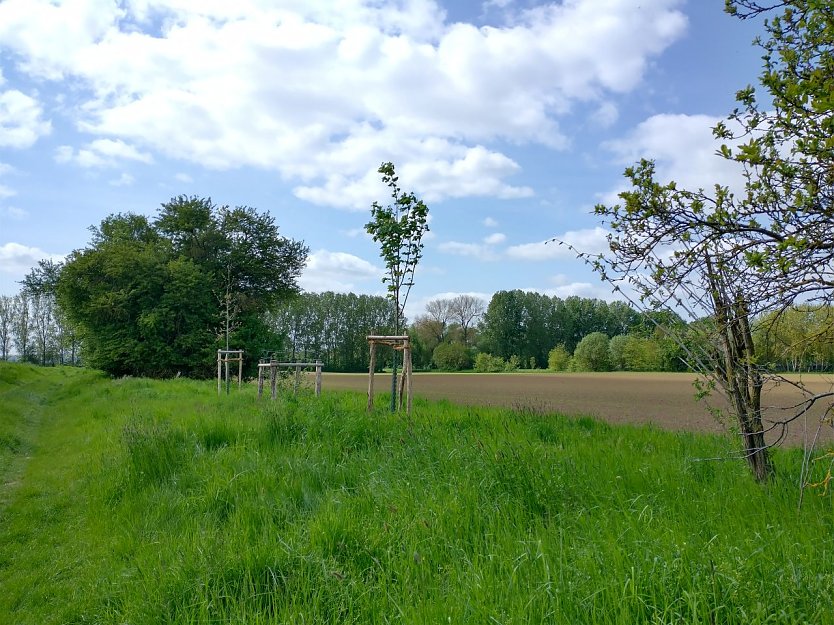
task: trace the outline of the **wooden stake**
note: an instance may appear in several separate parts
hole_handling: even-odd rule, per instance
[[[374,375],[376,360],[376,344],[372,341],[370,344],[370,355],[369,380],[367,410],[370,412],[373,408],[374,398]]]
[[[261,399],[263,394],[264,380],[264,371],[265,367],[261,367],[259,363],[258,370],[258,399]]]
[[[407,386],[406,390],[407,398],[407,408],[406,406],[407,415],[410,416],[412,412],[413,399],[412,392],[412,355],[410,345],[407,344],[404,351],[404,358],[405,362],[404,366],[406,370],[404,374],[407,378]]]

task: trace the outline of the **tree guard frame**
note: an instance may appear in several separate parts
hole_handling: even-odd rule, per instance
[[[278,372],[280,368],[295,368],[295,390],[296,394],[300,385],[301,368],[315,367],[315,396],[320,398],[322,385],[322,375],[323,363],[320,359],[313,362],[283,362],[271,358],[269,359],[261,359],[258,365],[258,399],[262,398],[263,394],[266,370],[269,369],[270,377],[270,392],[272,401],[277,398],[277,384]]]
[[[368,397],[367,408],[369,412],[373,410],[374,400],[374,377],[376,361],[376,345],[390,345],[394,350],[403,352],[403,368],[399,386],[399,410],[403,409],[403,395],[406,395],[406,413],[410,416],[412,411],[413,401],[412,392],[413,388],[412,379],[412,353],[409,335],[393,336],[369,335],[367,339],[369,343],[370,355]]]
[[[229,366],[230,362],[238,362],[238,385],[239,391],[242,387],[243,360],[244,350],[217,349],[217,384],[218,394],[221,394],[221,390],[222,386],[221,381],[223,377],[222,373],[225,365],[225,382],[227,396],[230,391],[230,371]]]

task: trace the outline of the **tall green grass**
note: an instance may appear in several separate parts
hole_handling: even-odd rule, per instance
[[[705,623],[834,623],[834,546],[832,498],[812,496],[797,511],[799,452],[778,452],[779,480],[763,488],[754,484],[741,463],[698,460],[726,455],[729,443],[723,438],[608,425],[589,419],[418,402],[412,419],[382,411],[366,414],[363,397],[353,394],[289,397],[258,403],[253,389],[218,398],[211,384],[188,381],[109,380],[91,371],[0,367],[1,436],[17,436],[22,443],[0,448],[4,485],[0,508],[0,623]]]

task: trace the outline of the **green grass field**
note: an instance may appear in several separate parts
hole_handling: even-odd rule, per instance
[[[89,370],[0,365],[0,624],[310,623],[659,623],[745,624],[834,623],[834,513],[831,496],[809,495],[798,511],[799,449],[776,453],[780,479],[764,488],[754,484],[740,461],[699,461],[727,454],[729,443],[723,437],[671,433],[649,428],[611,426],[588,419],[418,402],[412,420],[383,410],[367,415],[362,394],[334,392],[258,404],[253,388],[219,398],[211,382],[110,379]]]

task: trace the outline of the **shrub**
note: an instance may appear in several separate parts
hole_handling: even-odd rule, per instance
[[[501,372],[505,370],[507,363],[500,357],[485,353],[479,353],[475,359],[474,368],[476,372],[488,373]]]
[[[563,344],[560,344],[551,349],[548,355],[548,369],[555,371],[565,371],[569,370],[571,356]]]
[[[611,367],[617,370],[634,371],[653,371],[662,369],[662,349],[656,340],[634,335],[618,335],[609,340],[609,357]]]
[[[441,343],[435,349],[432,356],[432,360],[434,364],[438,369],[450,371],[457,371],[472,368],[472,360],[470,351],[465,345],[458,343]]]
[[[620,334],[611,338],[609,342],[609,361],[610,365],[613,370],[627,370],[627,367],[625,354],[629,343],[632,337],[624,334]]]
[[[596,371],[606,371],[610,369],[609,352],[609,340],[608,336],[601,332],[594,332],[585,336],[576,347],[574,354],[574,359],[577,370]]]

